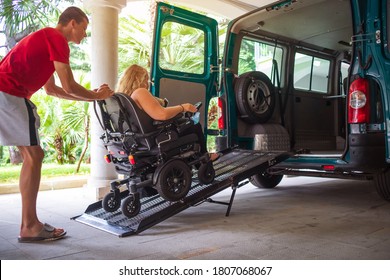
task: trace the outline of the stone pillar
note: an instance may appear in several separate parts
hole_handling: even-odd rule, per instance
[[[91,34],[91,61],[92,75],[91,87],[96,88],[103,84],[107,84],[114,90],[117,81],[118,69],[118,15],[122,8],[126,6],[126,0],[84,0],[84,6],[91,14],[90,24]],[[103,158],[107,152],[102,143],[100,137],[103,132],[92,108],[91,113],[91,147],[90,151],[91,157],[91,173],[88,182],[88,188],[93,191],[97,199],[102,198],[109,189],[109,182],[117,177],[114,166],[105,162]]]

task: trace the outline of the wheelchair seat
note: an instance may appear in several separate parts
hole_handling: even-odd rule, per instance
[[[207,153],[203,156],[200,152],[199,139],[195,133],[181,133],[194,125],[193,121],[182,113],[171,119],[164,121],[155,121],[134,102],[131,97],[121,93],[115,93],[111,98],[104,100],[96,101],[100,109],[100,114],[96,113],[104,132],[101,138],[108,153],[105,157],[106,161],[114,164],[117,173],[125,176],[124,180],[115,180],[111,182],[111,191],[104,198],[102,202],[104,210],[112,212],[118,210],[121,205],[119,190],[120,185],[126,185],[130,194],[122,204],[121,211],[128,217],[132,217],[138,214],[141,208],[140,193],[146,188],[154,188],[160,196],[169,201],[178,201],[186,196],[191,186],[192,178],[192,167],[198,168],[198,177],[205,183],[209,183],[214,180],[215,172]],[[199,169],[203,173],[199,177]]]

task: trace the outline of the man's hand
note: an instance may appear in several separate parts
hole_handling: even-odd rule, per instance
[[[97,100],[106,99],[110,97],[114,94],[114,91],[110,89],[108,85],[107,84],[103,84],[98,88],[93,90],[96,94],[96,98]]]

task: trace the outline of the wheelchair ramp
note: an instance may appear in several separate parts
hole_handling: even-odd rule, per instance
[[[253,175],[267,169],[267,168],[288,158],[289,154],[285,152],[265,152],[242,150],[232,150],[221,156],[214,164],[216,175],[215,179],[210,185],[202,185],[197,182],[197,176],[195,171],[195,173],[190,191],[184,199],[177,202],[169,202],[163,199],[158,195],[141,199],[141,211],[135,218],[128,218],[122,214],[120,209],[112,213],[107,212],[102,208],[101,201],[91,204],[82,215],[72,218],[79,222],[121,237],[137,234],[161,222],[190,207],[205,201],[215,194],[222,191],[228,187],[232,187],[234,192],[239,183]],[[221,203],[229,206],[227,216],[234,198],[233,193],[230,203]],[[127,191],[122,193],[123,198],[127,196]]]

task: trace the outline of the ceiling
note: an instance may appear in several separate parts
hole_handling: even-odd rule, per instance
[[[229,19],[235,18],[241,15],[272,2],[275,2],[275,0],[195,0],[167,0],[167,2],[174,4],[185,6],[190,8],[202,11],[218,16]]]

